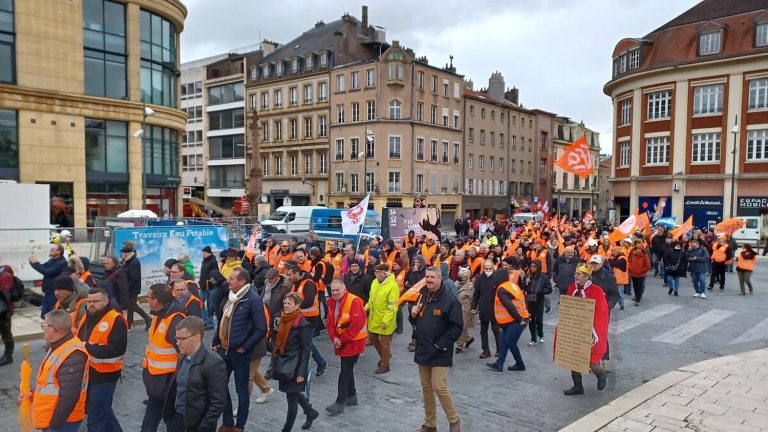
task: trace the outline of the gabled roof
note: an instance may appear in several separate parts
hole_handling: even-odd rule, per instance
[[[768,8],[768,0],[704,0],[685,12],[653,31],[650,34],[674,27],[726,17]]]
[[[315,53],[323,49],[330,50],[333,48],[337,32],[344,33],[345,29],[344,20],[340,19],[327,24],[319,23],[309,30],[274,51],[262,59],[258,64],[262,64],[289,58],[296,56],[301,57],[309,53]],[[358,35],[360,32],[360,22],[354,17],[349,16],[345,19],[351,19],[355,24]]]

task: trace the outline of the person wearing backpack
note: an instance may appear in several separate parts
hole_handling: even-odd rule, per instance
[[[14,308],[14,301],[20,300],[20,298],[13,300],[18,297],[18,283],[22,281],[15,277],[12,268],[8,265],[0,266],[0,336],[4,344],[4,353],[0,360],[0,366],[11,364],[13,361],[14,341],[12,331],[11,321]],[[23,283],[21,283],[21,293],[23,296]]]

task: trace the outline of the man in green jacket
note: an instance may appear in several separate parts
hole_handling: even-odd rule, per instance
[[[390,372],[391,343],[396,326],[396,303],[399,297],[399,287],[393,275],[389,273],[389,267],[387,263],[378,265],[374,269],[376,278],[371,285],[369,300],[365,307],[369,315],[368,322],[368,329],[369,337],[380,357],[375,374],[382,374]]]

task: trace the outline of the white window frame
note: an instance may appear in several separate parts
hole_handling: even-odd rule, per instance
[[[659,137],[652,137],[646,138],[646,145],[645,166],[667,166],[669,163],[669,155],[670,149],[669,140],[669,136],[661,136]]]
[[[358,193],[360,192],[359,185],[359,173],[355,172],[351,172],[350,175],[350,180],[349,189],[350,193]]]
[[[375,120],[376,116],[376,101],[374,100],[370,100],[366,101],[366,111],[367,115],[366,118],[368,121]]]
[[[278,90],[274,90],[274,95],[273,93],[274,101],[274,108],[281,108],[282,106],[282,91],[283,90],[279,89]]]
[[[721,159],[721,149],[722,145],[720,132],[710,132],[708,133],[696,133],[692,134],[691,155],[691,164],[719,164]]]
[[[274,126],[275,132],[274,137],[276,142],[282,141],[282,120],[283,119],[274,121]]]
[[[376,78],[376,69],[367,69],[366,72],[366,87],[375,87],[376,81],[375,76]]]
[[[344,104],[338,104],[337,107],[337,124],[341,124],[345,123],[345,108]]]
[[[308,117],[304,117],[304,139],[311,139],[313,135],[313,118],[310,116],[306,116]]]
[[[441,146],[441,161],[444,163],[449,163],[450,161],[450,145],[448,141],[442,141]]]
[[[473,170],[474,160],[474,155],[470,153],[469,155],[468,153],[467,164],[468,169]]]
[[[460,129],[460,115],[458,110],[453,110],[453,127],[458,129],[459,127]]]
[[[321,137],[326,137],[327,135],[327,118],[325,115],[321,115],[318,119],[318,125],[319,129],[318,136]]]
[[[353,90],[358,90],[360,87],[359,71],[353,71],[351,74],[351,85],[350,89]]]
[[[278,155],[275,155],[273,161],[274,159],[275,171],[275,175],[279,176],[282,175],[282,157]]]
[[[768,45],[768,22],[762,22],[755,25],[755,47],[762,47]]]
[[[666,120],[670,118],[671,112],[671,90],[663,90],[661,91],[653,92],[647,94],[647,120],[651,121],[656,120]]]
[[[485,159],[484,155],[479,155],[478,158],[478,167],[480,171],[484,171],[485,167]]]
[[[270,168],[269,159],[271,159],[267,156],[268,157],[262,157],[262,175],[265,176],[269,176],[269,166]]]
[[[290,106],[297,106],[298,104],[298,88],[296,87],[291,87],[289,90],[290,102]]]
[[[328,100],[328,89],[327,84],[326,82],[322,82],[318,84],[318,99],[321,103]]]
[[[304,157],[304,174],[312,174],[313,170],[313,155],[311,154],[305,154]]]
[[[422,137],[417,137],[416,142],[416,160],[420,161],[424,161],[425,159],[425,139]]]
[[[340,92],[344,92],[345,90],[345,81],[344,74],[338,74],[336,77],[337,90],[335,91]]]
[[[621,108],[620,126],[626,126],[631,124],[632,110],[632,99],[628,98],[621,101]]]
[[[628,168],[630,164],[631,152],[631,140],[622,140],[618,142],[619,150],[619,161],[618,168]]]
[[[326,52],[321,52],[320,55],[320,67],[325,67],[327,64],[328,57],[328,53]]]
[[[344,160],[345,141],[344,138],[337,138],[336,141],[336,150],[335,159],[336,161],[340,161]]]
[[[389,119],[394,120],[401,119],[402,109],[402,104],[398,99],[393,99],[389,104]]]
[[[313,101],[313,86],[310,84],[306,84],[308,85],[304,85],[304,104],[311,104]]]
[[[280,61],[275,64],[276,74],[279,78],[280,77],[283,75],[283,63],[284,62]]]
[[[722,32],[719,28],[718,30],[712,31],[704,32],[699,35],[699,55],[701,56],[712,55],[720,53],[721,49],[721,44]]]
[[[764,162],[768,161],[768,129],[754,129],[752,130],[748,130],[747,135],[747,149],[746,162]]]
[[[631,50],[628,54],[629,62],[628,66],[629,70],[637,69],[639,67],[640,63],[640,52],[639,48],[638,48]]]
[[[351,104],[352,118],[352,122],[359,122],[360,120],[360,109],[359,102],[354,102]]]
[[[693,116],[699,116],[718,115],[722,114],[723,110],[724,84],[723,83],[709,85],[695,86],[694,89]]]
[[[388,193],[401,193],[402,189],[402,182],[401,184],[402,177],[400,171],[388,171]]]
[[[320,153],[319,156],[319,174],[323,174],[323,175],[327,174],[328,164],[328,159],[326,153]]]
[[[290,157],[290,175],[295,176],[299,175],[298,174],[298,155],[293,153]]]
[[[459,99],[461,96],[460,88],[460,84],[458,81],[454,81],[454,98]]]
[[[437,143],[438,145],[438,140],[433,139],[431,140],[430,141],[430,161],[437,162],[438,160],[438,150]]]
[[[748,81],[749,82],[748,110],[753,111],[764,110],[768,109],[768,78],[761,78]]]
[[[389,135],[388,138],[389,151],[388,153],[389,159],[400,159],[402,156],[402,137],[399,135]]]
[[[351,137],[350,140],[350,159],[354,160],[358,160],[358,154],[360,153],[359,138],[360,137]]]
[[[298,139],[298,123],[297,119],[289,119],[290,133],[290,140],[294,140]]]
[[[310,71],[313,69],[314,65],[313,59],[313,55],[309,54],[305,59],[305,69],[306,71]]]
[[[335,188],[336,193],[343,193],[344,179],[345,177],[343,172],[335,172],[336,188]]]
[[[424,189],[424,174],[422,173],[418,173],[416,174],[415,183],[415,192],[418,193],[423,193]]]
[[[458,164],[460,161],[461,157],[460,153],[461,151],[461,147],[459,142],[454,142],[453,144],[454,154],[453,163]]]

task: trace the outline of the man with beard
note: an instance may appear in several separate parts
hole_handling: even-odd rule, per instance
[[[354,295],[362,299],[366,304],[369,298],[370,288],[373,278],[363,271],[359,261],[352,261],[349,265],[349,271],[344,278],[344,283],[347,290]]]
[[[127,347],[127,321],[123,315],[110,306],[108,293],[101,288],[94,288],[89,291],[86,302],[87,306],[86,314],[77,325],[78,329],[77,334],[78,338],[85,342],[85,346],[89,359],[89,379],[86,405],[88,430],[111,432],[123,431],[112,409],[113,398],[117,383],[120,378],[123,365],[123,360]]]

